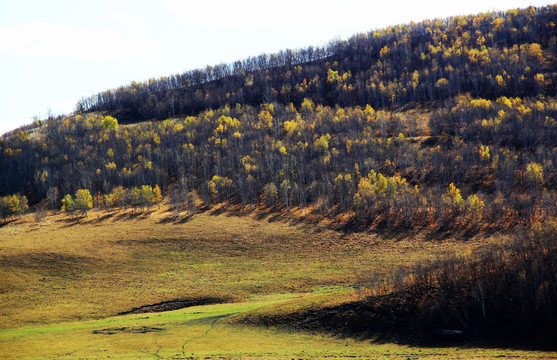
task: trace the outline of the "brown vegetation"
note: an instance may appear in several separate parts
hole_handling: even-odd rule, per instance
[[[557,222],[553,221],[546,226],[538,225],[532,233],[518,233],[512,240],[505,243],[488,244],[477,251],[462,255],[445,256],[436,260],[397,269],[389,278],[374,277],[362,278],[358,284],[364,300],[326,307],[316,307],[299,311],[248,315],[243,321],[265,324],[286,325],[306,330],[331,332],[336,335],[351,336],[421,345],[473,344],[485,346],[535,347],[556,349],[555,338],[557,331]]]

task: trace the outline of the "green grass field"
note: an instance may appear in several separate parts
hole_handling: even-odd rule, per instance
[[[0,227],[0,358],[131,358],[257,358],[261,359],[326,358],[453,359],[510,357],[531,358],[557,358],[557,354],[496,349],[418,348],[295,332],[284,328],[270,328],[241,324],[237,319],[252,311],[283,311],[310,306],[316,307],[355,299],[359,296],[352,287],[357,279],[373,273],[384,276],[399,265],[438,256],[448,251],[467,252],[497,238],[479,237],[464,241],[424,236],[385,236],[363,233],[348,234],[329,229],[325,223],[315,224],[277,219],[269,215],[236,216],[206,212],[185,221],[173,221],[163,209],[146,214],[90,212],[89,218],[77,220],[60,215],[49,216],[43,224],[35,224],[30,217]],[[166,312],[116,316],[121,312],[140,306],[176,299],[194,299],[207,296],[225,299],[226,303],[200,306]]]
[[[0,358],[83,358],[92,359],[105,358],[154,359],[158,358],[173,359],[241,359],[246,358],[269,359],[318,359],[322,358],[397,359],[458,359],[515,357],[536,359],[541,358],[549,359],[556,358],[556,354],[537,352],[513,351],[496,349],[416,348],[391,344],[374,344],[369,342],[292,332],[282,329],[228,324],[230,317],[258,308],[286,300],[286,296],[270,296],[265,299],[239,303],[199,306],[170,312],[113,317],[100,320],[73,322],[40,326],[28,326],[0,333]]]

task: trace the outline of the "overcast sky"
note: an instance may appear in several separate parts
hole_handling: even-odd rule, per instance
[[[49,110],[54,114],[70,113],[80,98],[136,81],[178,73],[198,68],[289,48],[294,49],[311,45],[320,46],[333,39],[345,39],[356,33],[412,21],[529,6],[542,6],[552,2],[535,0],[463,1],[445,1],[291,0],[272,1],[256,0],[210,0],[190,1],[168,0],[1,0],[0,17],[0,134],[33,121],[33,117],[45,118]]]

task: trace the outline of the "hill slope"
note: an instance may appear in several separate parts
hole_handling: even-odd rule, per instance
[[[112,90],[85,101],[80,108],[86,113],[41,122],[38,127],[18,130],[0,139],[0,195],[21,195],[0,200],[0,217],[8,219],[21,212],[26,199],[33,205],[50,196],[51,207],[60,207],[62,198],[84,188],[93,195],[95,207],[143,206],[154,199],[152,193],[141,195],[142,186],[157,187],[175,204],[190,212],[200,198],[206,206],[220,202],[289,210],[293,207],[305,207],[315,215],[332,217],[355,228],[396,228],[437,227],[443,229],[507,229],[557,214],[553,202],[557,180],[554,149],[557,144],[557,108],[555,97],[556,5],[432,21],[389,28],[335,43],[324,49],[309,49],[253,58],[228,66],[217,67]],[[163,121],[137,122],[146,118],[161,118],[194,114]],[[119,114],[134,125],[122,125],[111,115]]]
[[[401,25],[357,35],[346,41],[333,41],[324,47],[282,51],[277,54],[264,54],[230,64],[222,64],[159,79],[152,79],[145,83],[138,83],[101,93],[81,101],[78,106],[83,111],[114,111],[128,119],[163,119],[181,115],[196,115],[199,111],[237,104],[256,106],[262,103],[292,103],[297,107],[307,98],[318,104],[329,106],[371,106],[375,108],[398,108],[410,105],[439,103],[459,94],[470,93],[474,97],[494,99],[500,96],[527,97],[543,94],[555,96],[555,57],[557,53],[555,20],[557,16],[555,6],[537,8],[424,21],[416,24]]]
[[[110,316],[143,306],[175,301],[188,304],[209,301],[247,300],[250,313],[236,318],[253,322],[286,324],[312,330],[342,330],[341,334],[375,336],[373,320],[388,325],[395,335],[378,333],[385,339],[416,339],[416,329],[427,322],[426,331],[463,329],[472,339],[510,324],[548,343],[540,333],[555,334],[556,268],[554,240],[557,227],[557,101],[556,95],[557,5],[423,22],[375,31],[318,49],[312,48],[258,57],[103,92],[79,103],[80,113],[38,123],[0,138],[0,273],[5,281],[0,284],[0,319],[6,330],[0,337],[7,342],[19,337],[31,321],[37,326],[30,333],[41,332],[42,323]],[[261,310],[251,302],[258,296],[327,291],[329,285],[342,294],[308,306],[303,300]],[[119,319],[132,332],[155,323],[130,316],[135,325]],[[357,282],[364,285],[356,303],[348,289]],[[219,323],[203,316],[194,331]],[[173,343],[171,356],[186,357],[185,352]],[[434,262],[447,248],[458,254]],[[226,319],[232,317],[236,305],[227,305]],[[532,331],[525,325],[532,321],[544,325]],[[508,243],[509,231],[517,231],[517,241]],[[182,334],[188,330],[173,322],[172,329]],[[30,204],[36,217],[24,214]],[[82,332],[94,325],[78,323]],[[358,330],[362,316],[368,324]],[[86,212],[96,207],[98,217]],[[51,216],[47,209],[64,213]],[[147,356],[159,356],[155,348]]]

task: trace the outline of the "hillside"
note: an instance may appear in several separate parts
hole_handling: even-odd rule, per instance
[[[90,338],[90,327],[104,335],[165,328],[148,317],[134,317],[128,311],[145,307],[174,311],[176,302],[197,308],[158,315],[170,324],[167,337],[151,334],[154,345],[146,352],[134,347],[133,354],[158,358],[157,341],[173,341],[164,348],[166,358],[187,358],[181,340],[190,330],[200,333],[195,342],[221,324],[246,346],[244,330],[261,339],[264,326],[280,333],[302,330],[298,335],[317,347],[309,358],[320,358],[329,351],[315,336],[332,341],[334,354],[344,354],[337,336],[418,345],[524,346],[555,349],[557,283],[557,5],[433,20],[376,30],[318,48],[288,50],[109,90],[79,101],[77,113],[43,120],[0,137],[0,278],[0,341],[21,349],[43,332],[61,335],[71,327],[80,328],[84,344],[74,337],[70,347],[55,346],[64,357],[94,346],[93,357],[103,357],[97,336]],[[389,353],[376,354],[362,342],[350,342],[359,351],[348,351],[349,356],[390,357]],[[213,351],[209,357],[236,357],[234,345],[226,344],[225,356]],[[271,355],[254,350],[253,357],[291,358],[289,352]],[[123,357],[132,356],[121,348],[117,340],[111,349]],[[481,354],[451,354],[452,358],[485,357]],[[403,358],[420,355],[397,348]],[[42,345],[37,345],[27,356],[36,357]]]
[[[317,104],[332,107],[366,107],[396,109],[409,106],[440,104],[459,94],[470,93],[472,97],[494,100],[501,96],[513,97],[554,96],[556,92],[555,81],[556,30],[555,25],[556,12],[555,5],[543,8],[535,8],[432,20],[387,28],[356,35],[345,41],[331,41],[327,46],[283,51],[276,54],[265,54],[229,64],[220,64],[142,83],[137,83],[104,92],[82,100],[77,106],[83,111],[109,111],[118,113],[126,120],[155,118],[162,119],[186,115],[195,115],[204,110],[220,108],[237,104],[257,106],[263,103],[293,104],[298,108],[306,98]]]
[[[83,110],[88,112],[42,122],[37,127],[13,132],[0,140],[0,195],[24,194],[31,205],[41,202],[51,190],[51,206],[59,208],[62,197],[83,188],[93,194],[95,206],[105,207],[129,205],[140,206],[138,196],[125,195],[126,189],[157,186],[174,203],[197,203],[190,198],[200,198],[206,207],[219,202],[284,209],[297,207],[350,224],[354,228],[402,228],[430,227],[470,229],[506,229],[555,215],[555,153],[557,134],[555,91],[555,6],[432,21],[390,28],[329,45],[328,49],[301,51],[295,62],[285,54],[260,57],[260,64],[249,58],[234,72],[223,71],[181,84],[174,78],[156,80],[97,95]],[[168,101],[183,102],[195,101],[201,91],[205,106],[174,106],[173,114],[157,113]],[[20,211],[5,204],[0,211],[3,219],[16,215]],[[290,88],[297,93],[289,97],[279,96],[278,88]],[[137,122],[145,118],[173,116],[165,121]],[[260,94],[238,97],[226,95],[252,90]],[[116,113],[134,125],[120,125]],[[135,106],[150,107],[146,116]],[[186,80],[198,72],[184,73]],[[261,59],[279,59],[267,63]]]
[[[531,359],[555,359],[555,352],[478,347],[440,347],[398,345],[394,343],[362,341],[360,332],[354,339],[316,333],[315,321],[306,323],[313,333],[294,331],[293,322],[309,312],[336,311],[337,319],[350,320],[356,308],[349,302],[365,300],[366,290],[362,285],[375,273],[377,279],[389,276],[401,263],[434,261],[450,248],[458,255],[474,253],[486,243],[501,243],[507,236],[479,236],[467,239],[441,239],[425,234],[404,238],[380,234],[346,233],[330,230],[327,223],[312,224],[276,218],[273,214],[238,214],[222,213],[217,209],[186,219],[174,219],[170,208],[163,207],[142,213],[127,211],[92,212],[88,218],[72,218],[63,214],[51,215],[38,225],[30,214],[0,228],[0,357],[7,359],[50,359],[54,358],[121,359],[244,359],[248,358],[283,359],[299,358],[310,359],[338,358],[385,359],[496,359],[504,356]],[[180,302],[194,304],[198,305],[171,311],[121,314],[149,305]],[[292,313],[287,328],[275,325],[280,314]],[[322,316],[322,328],[330,331],[330,316]],[[357,328],[344,321],[336,329]],[[246,319],[256,320],[261,326],[246,325]],[[209,297],[218,304],[201,305]],[[344,316],[337,309],[349,309],[351,315]]]

